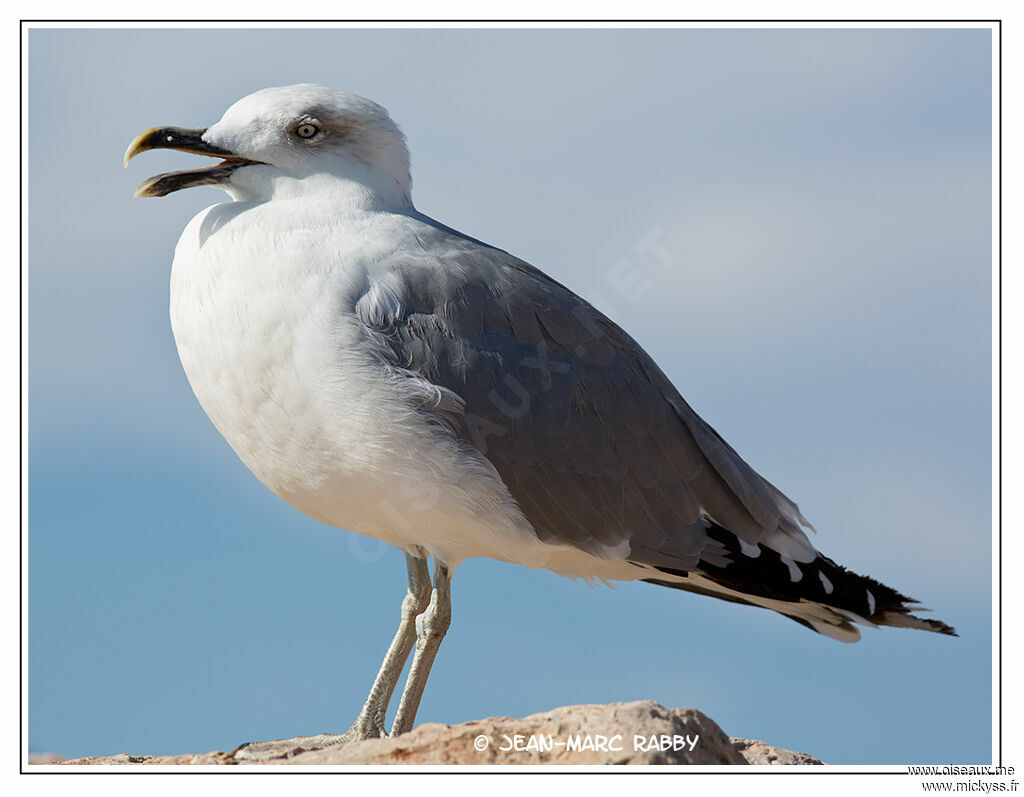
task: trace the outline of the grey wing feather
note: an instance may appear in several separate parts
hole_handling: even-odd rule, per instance
[[[427,381],[439,390],[439,413],[454,433],[489,459],[541,539],[573,545],[597,556],[614,556],[653,566],[689,570],[717,550],[706,535],[708,517],[749,544],[763,543],[800,562],[817,555],[799,526],[806,524],[795,505],[757,474],[686,403],[651,358],[627,334],[588,303],[525,262],[421,217],[398,253],[376,269],[355,309],[391,365]],[[439,265],[437,251],[448,252]]]

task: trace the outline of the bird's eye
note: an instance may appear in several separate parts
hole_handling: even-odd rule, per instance
[[[319,128],[315,125],[310,123],[306,123],[299,125],[296,129],[296,133],[300,138],[309,139],[315,136],[319,132]]]

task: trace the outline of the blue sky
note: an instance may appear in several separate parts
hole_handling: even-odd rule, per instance
[[[819,532],[814,543],[833,559],[915,596],[961,632],[960,640],[883,628],[850,647],[816,635],[775,614],[637,583],[601,589],[490,560],[469,560],[455,573],[453,621],[420,710],[419,721],[459,722],[491,715],[522,715],[572,703],[646,699],[703,710],[728,732],[810,752],[832,763],[984,762],[991,756],[991,216],[990,33],[986,30],[36,30],[29,36],[29,744],[64,754],[177,753],[233,748],[243,741],[345,730],[357,713],[397,621],[405,568],[397,550],[305,518],[272,495],[245,469],[202,413],[180,369],[167,318],[167,282],[174,243],[191,215],[226,196],[204,187],[149,201],[130,197],[142,178],[193,162],[179,153],[148,153],[122,172],[120,157],[134,135],[151,125],[211,125],[235,99],[265,86],[310,80],[363,94],[387,106],[410,139],[416,206],[443,222],[519,255],[594,302],[644,344],[688,400],[756,469],[796,500]]]

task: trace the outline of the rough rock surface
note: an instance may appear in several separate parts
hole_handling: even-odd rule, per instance
[[[518,719],[499,717],[453,725],[426,723],[397,738],[348,743],[343,736],[324,735],[245,744],[230,752],[169,756],[137,756],[125,754],[108,757],[83,758],[60,762],[71,765],[245,765],[372,765],[397,764],[418,765],[559,764],[582,765],[625,764],[822,764],[819,760],[807,754],[775,748],[763,742],[729,737],[710,718],[692,708],[666,709],[651,700],[603,705],[568,706]]]
[[[731,737],[733,744],[749,765],[822,765],[822,761],[808,754],[774,747],[762,741]]]

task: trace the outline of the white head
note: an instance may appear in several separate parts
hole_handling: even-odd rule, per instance
[[[239,200],[262,200],[326,193],[336,194],[340,201],[375,207],[406,207],[411,205],[411,184],[408,150],[402,133],[382,106],[356,95],[313,84],[266,88],[240,100],[230,107],[219,122],[206,129],[157,128],[144,132],[130,145],[124,163],[147,149],[168,148],[221,157],[225,160],[210,168],[159,175],[141,185],[136,194],[142,196],[161,196],[194,185],[217,185]]]

